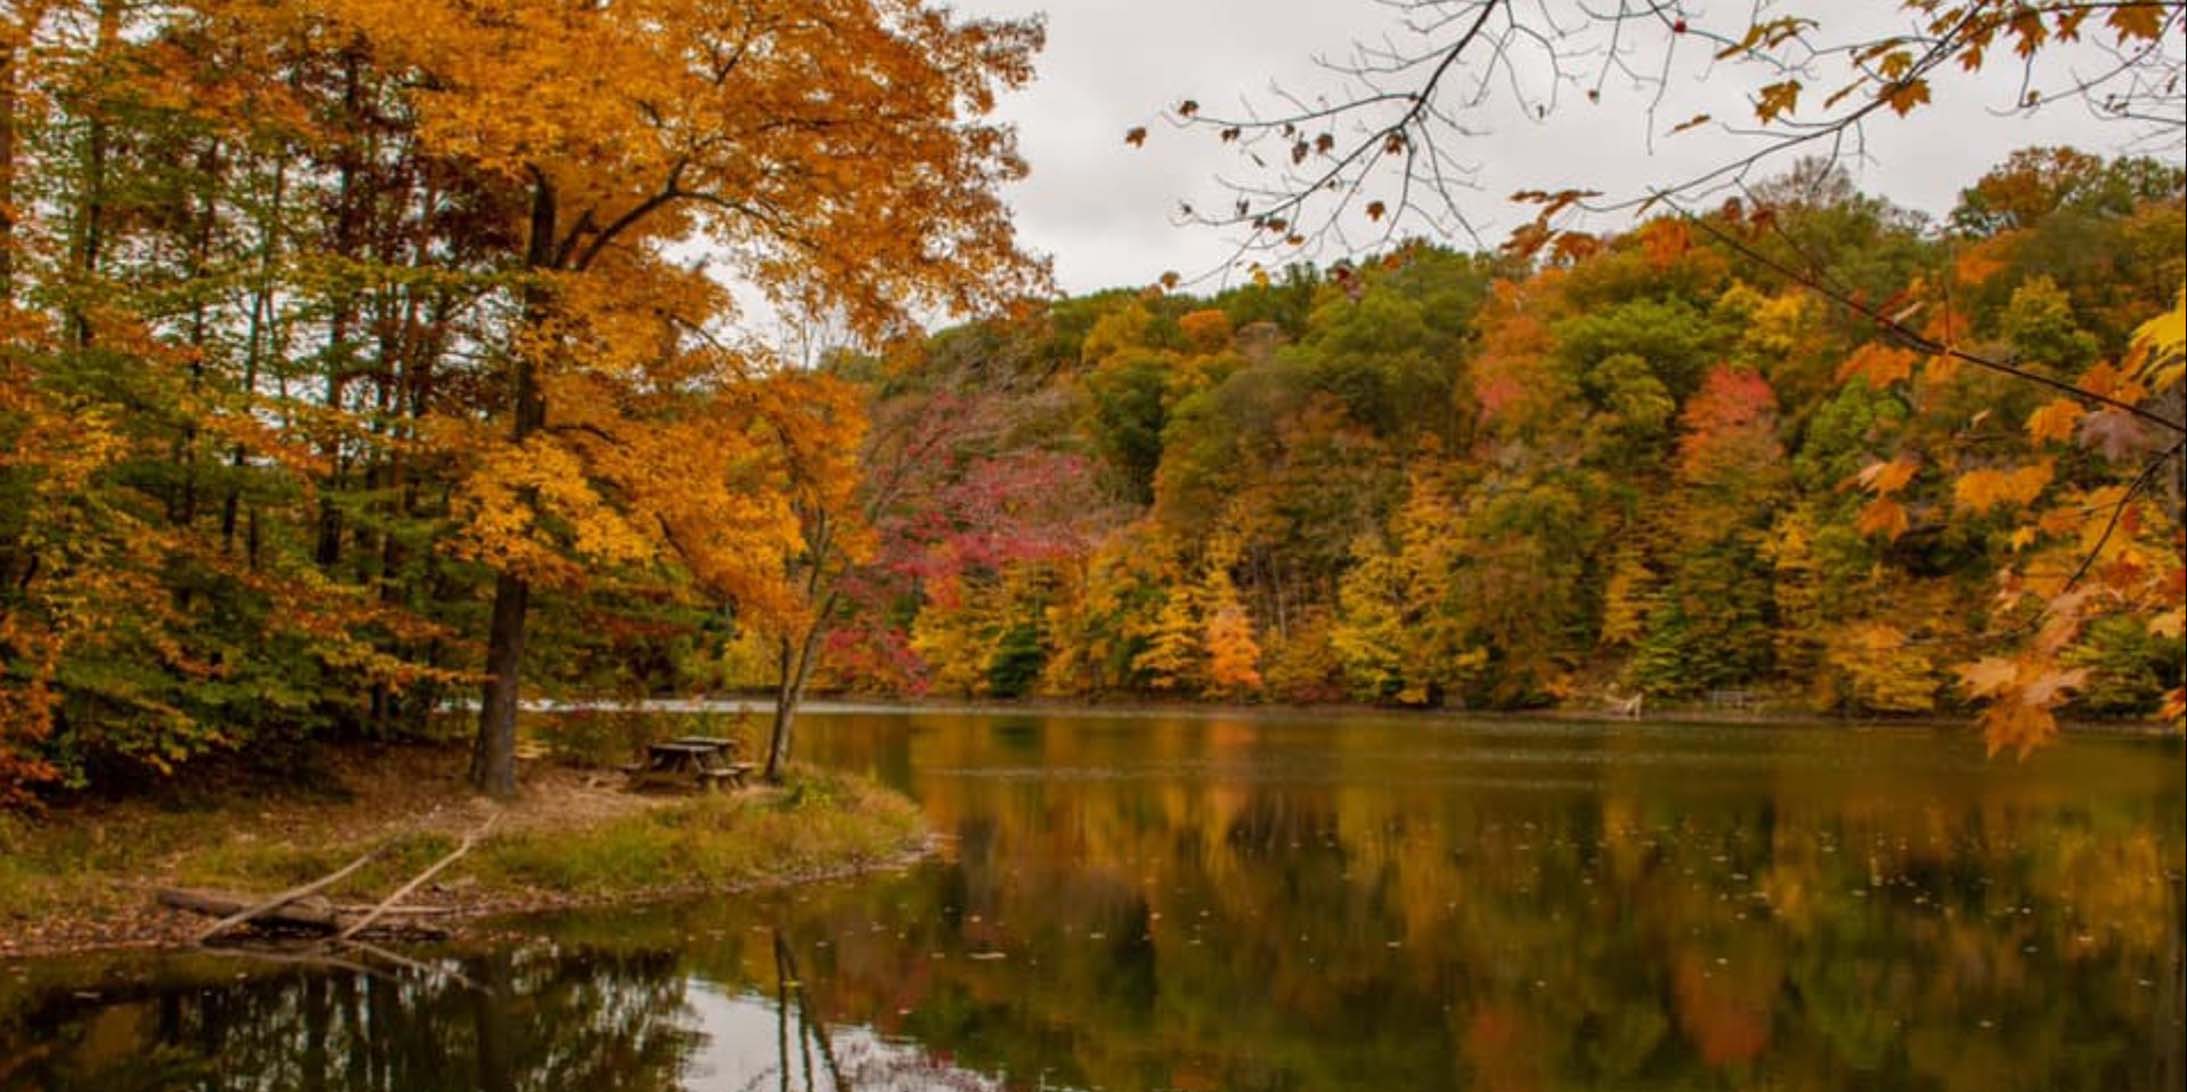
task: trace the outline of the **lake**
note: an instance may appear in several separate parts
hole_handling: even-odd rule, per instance
[[[940,1090],[1701,1089],[2176,1090],[2183,1087],[2182,864],[2187,788],[2178,741],[2078,735],[2024,762],[1985,759],[1971,730],[1811,728],[1372,717],[873,713],[808,717],[799,742],[813,761],[872,775],[916,797],[947,844],[939,858],[905,872],[757,896],[520,923],[500,941],[413,952],[434,970],[367,976],[205,956],[117,956],[0,964],[0,1087],[61,1089]]]

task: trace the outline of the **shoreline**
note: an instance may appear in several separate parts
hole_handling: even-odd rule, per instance
[[[798,704],[799,715],[1045,715],[1124,718],[1187,717],[1237,717],[1278,720],[1333,716],[1457,723],[1501,720],[1658,727],[1697,725],[1773,727],[1838,727],[1849,730],[1976,730],[1973,715],[1935,714],[1855,717],[1793,710],[1666,707],[1637,718],[1580,706],[1508,710],[1382,706],[1361,703],[1243,704],[1184,701],[1020,699],[843,696],[806,699]],[[550,714],[592,711],[687,714],[762,715],[776,708],[772,695],[727,693],[699,698],[533,700],[521,704],[524,712]],[[2159,719],[2059,719],[2062,733],[2149,738],[2179,737],[2180,729]]]
[[[937,855],[941,846],[910,799],[864,779],[806,769],[784,788],[762,787],[737,792],[665,795],[625,792],[611,775],[542,764],[528,771],[518,800],[501,805],[455,791],[462,767],[456,749],[431,744],[339,748],[327,758],[339,787],[283,796],[238,794],[232,786],[176,785],[173,798],[63,804],[36,822],[0,821],[0,963],[128,950],[210,952],[252,945],[259,937],[246,931],[232,944],[200,945],[195,938],[210,918],[157,904],[157,892],[167,888],[210,889],[244,896],[267,895],[321,877],[370,848],[379,850],[372,863],[325,893],[339,903],[374,904],[491,817],[496,825],[475,850],[404,902],[456,941],[494,930],[497,922],[541,914],[754,893],[910,868]],[[192,792],[233,797],[192,808]]]
[[[720,885],[690,884],[606,894],[541,895],[536,897],[496,897],[456,904],[436,903],[430,921],[448,934],[426,943],[453,944],[475,941],[506,930],[482,928],[499,924],[515,925],[526,918],[571,912],[661,906],[710,897],[772,893],[818,884],[903,872],[938,857],[940,842],[930,839],[891,858]],[[171,927],[78,942],[62,941],[39,946],[13,947],[0,940],[0,967],[12,961],[44,960],[117,953],[185,953],[215,956],[252,954],[266,939],[249,935],[240,943],[199,944],[192,939],[191,927],[205,924],[206,918],[177,911],[160,911]]]

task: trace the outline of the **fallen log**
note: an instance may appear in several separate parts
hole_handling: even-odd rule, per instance
[[[223,919],[249,912],[241,921],[262,929],[319,934],[337,934],[363,926],[377,925],[378,931],[397,935],[426,938],[446,937],[446,931],[416,921],[423,912],[402,915],[401,920],[374,921],[379,916],[338,907],[321,897],[311,896],[282,902],[271,909],[259,909],[266,901],[261,897],[207,889],[161,888],[155,895],[162,906]]]
[[[261,917],[327,888],[361,868],[380,854],[384,846],[372,848],[337,870],[318,879],[292,888],[262,901],[239,908],[227,914],[201,931],[194,939],[201,946],[226,930]]]

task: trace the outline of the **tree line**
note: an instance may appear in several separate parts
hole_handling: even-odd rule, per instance
[[[2061,707],[2083,715],[2176,715],[2182,671],[2178,358],[2182,171],[2172,165],[2050,148],[2021,151],[1972,184],[1940,223],[1857,190],[1841,170],[1813,161],[1704,217],[1665,214],[1617,235],[1565,234],[1540,250],[1466,253],[1420,243],[1322,269],[1304,265],[1209,295],[1150,288],[1064,300],[1031,318],[958,327],[889,358],[839,365],[884,376],[878,404],[897,416],[942,406],[960,435],[922,469],[932,481],[877,519],[880,548],[834,619],[823,683],[862,691],[1512,708],[1644,694],[1687,701],[1734,689],[1814,712],[1929,713],[1984,708],[1994,745],[2024,747],[2047,736]]]

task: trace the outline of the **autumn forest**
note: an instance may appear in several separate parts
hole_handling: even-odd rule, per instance
[[[14,0],[0,5],[0,1088],[1304,1089],[2178,1088],[2187,1068],[2187,248],[2187,3],[1963,0],[1705,5],[1686,0],[1270,0],[1254,5],[902,0]]]
[[[1018,247],[996,187],[1024,173],[1010,129],[975,120],[995,94],[1030,79],[1038,24],[920,20],[849,2],[840,18],[688,27],[356,3],[18,4],[0,76],[0,442],[0,792],[145,775],[262,738],[390,736],[485,685],[474,780],[507,792],[519,695],[655,697],[713,691],[1188,701],[1506,709],[1701,700],[1724,694],[1811,713],[1982,715],[1993,747],[2032,747],[2064,716],[2178,717],[2182,681],[2179,451],[2182,170],[2161,160],[2033,147],[2002,156],[1942,220],[1906,211],[1820,157],[1797,161],[1718,207],[1658,212],[1618,231],[1549,230],[1564,194],[1501,249],[1412,241],[1328,259],[1255,262],[1230,283],[1162,284],[1037,303],[1045,267]],[[723,271],[811,329],[802,356],[737,332]],[[799,34],[872,58],[808,88]],[[708,111],[755,100],[765,120],[723,130]],[[914,320],[950,312],[989,315],[922,335]],[[912,103],[881,121],[861,115],[860,97]]]

